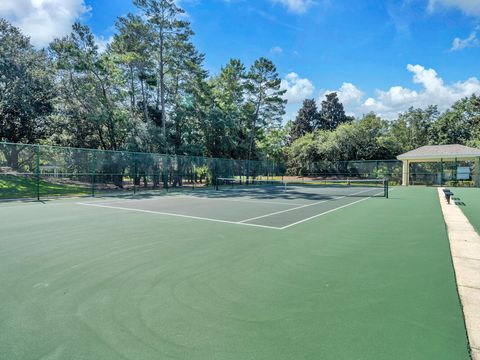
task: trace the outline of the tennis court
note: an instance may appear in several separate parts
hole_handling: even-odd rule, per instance
[[[315,181],[305,182],[265,181],[261,184],[257,183],[236,187],[232,184],[227,184],[223,187],[217,187],[217,191],[197,191],[180,194],[174,193],[169,196],[142,197],[128,200],[99,201],[91,202],[79,202],[80,205],[129,211],[146,212],[157,215],[182,217],[200,221],[209,221],[282,230],[366,200],[371,197],[387,197],[386,183],[381,180],[363,180],[354,182],[344,183],[331,181],[328,185]]]
[[[13,359],[469,359],[463,316],[456,288],[447,237],[436,190],[432,188],[393,188],[385,198],[381,188],[348,184],[344,186],[311,187],[294,185],[289,188],[256,186],[207,191],[174,192],[163,196],[144,195],[133,198],[118,197],[67,199],[41,202],[0,204],[0,283],[1,291],[0,324],[0,358]]]

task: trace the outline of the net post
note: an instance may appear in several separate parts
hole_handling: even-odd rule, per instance
[[[40,145],[37,145],[36,163],[36,186],[37,200],[40,201]]]
[[[389,199],[389,183],[388,179],[384,179],[384,194],[385,198]]]

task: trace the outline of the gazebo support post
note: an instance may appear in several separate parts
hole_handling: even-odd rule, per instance
[[[409,164],[408,160],[404,160],[403,163],[402,180],[402,185],[404,186],[408,186],[409,184]]]
[[[443,157],[440,161],[441,174],[440,177],[440,186],[443,186],[444,180],[444,166]]]
[[[473,175],[474,186],[476,187],[480,187],[480,157],[476,157],[475,160],[474,167],[475,171]]]

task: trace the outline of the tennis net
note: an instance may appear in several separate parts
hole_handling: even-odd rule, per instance
[[[303,195],[314,195],[321,194],[335,196],[370,197],[383,197],[388,198],[389,192],[389,185],[387,179],[279,179],[272,179],[268,180],[262,179],[249,179],[248,181],[240,178],[220,178],[216,178],[216,190],[236,190],[241,192],[274,193],[285,193]]]

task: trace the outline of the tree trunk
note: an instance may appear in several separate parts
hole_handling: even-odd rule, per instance
[[[130,99],[130,105],[132,117],[134,116],[136,105],[135,91],[134,80],[134,73],[133,68],[130,64],[130,92],[131,90]]]
[[[141,82],[141,86],[142,98],[143,106],[144,120],[146,124],[148,121],[148,111],[146,95],[145,88],[144,80],[142,78]]]
[[[257,122],[260,109],[260,106],[262,99],[260,98],[257,103],[256,109],[254,117],[250,134],[250,139],[249,144],[248,155],[247,160],[248,158],[247,169],[247,174],[246,178],[247,184],[248,184],[250,172],[250,165],[251,155],[253,147],[253,143],[255,138],[256,132],[256,124]]]
[[[19,163],[18,156],[19,158],[19,153],[18,149],[16,145],[12,145],[12,147],[10,153],[7,153],[7,165],[14,171],[18,171],[19,169]]]
[[[166,122],[165,101],[165,85],[164,80],[165,82],[164,75],[164,58],[163,54],[164,50],[164,42],[163,33],[161,33],[160,36],[160,65],[159,63],[160,69],[160,96],[161,116],[161,120],[162,134],[165,139],[166,135]]]

